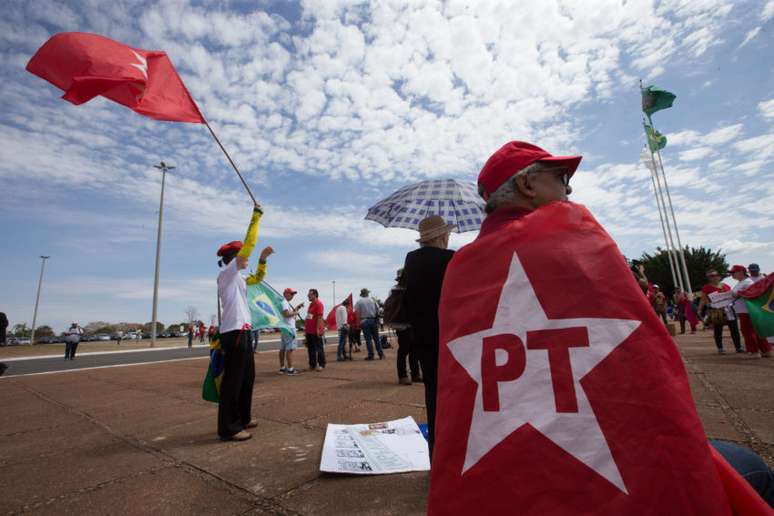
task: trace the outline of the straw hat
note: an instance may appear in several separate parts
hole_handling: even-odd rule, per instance
[[[430,241],[442,235],[447,234],[457,225],[453,224],[446,224],[446,223],[442,216],[434,215],[421,220],[418,227],[420,237],[416,241],[421,243]]]

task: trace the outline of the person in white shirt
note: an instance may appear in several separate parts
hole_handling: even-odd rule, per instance
[[[83,332],[82,328],[77,323],[73,322],[70,327],[65,333],[65,360],[74,360],[75,354]]]
[[[363,332],[365,338],[368,355],[364,360],[374,360],[374,348],[371,342],[373,340],[380,359],[384,359],[384,353],[379,340],[378,325],[378,320],[379,308],[376,302],[369,296],[370,292],[367,288],[362,288],[360,294],[360,298],[355,304],[355,310],[360,319]]]
[[[341,304],[337,306],[335,313],[336,324],[339,337],[339,342],[337,352],[337,361],[343,361],[347,359],[346,346],[349,332],[348,317],[349,299],[345,299]],[[349,357],[351,360],[351,353]]]
[[[240,441],[249,439],[252,435],[244,429],[257,426],[257,422],[251,418],[251,406],[253,387],[255,377],[254,360],[249,335],[251,316],[247,303],[246,294],[247,285],[261,282],[266,274],[266,258],[274,252],[271,247],[265,247],[261,253],[256,273],[246,279],[238,272],[248,267],[248,259],[256,243],[260,219],[263,213],[260,206],[256,202],[244,242],[233,241],[221,246],[216,255],[222,258],[218,263],[222,268],[217,280],[219,296],[222,308],[222,317],[220,329],[220,346],[224,356],[224,373],[220,388],[218,416],[218,434],[223,441],[234,440]]]
[[[740,329],[744,340],[747,353],[756,358],[771,356],[771,347],[767,340],[757,335],[751,321],[747,307],[744,299],[737,294],[755,283],[747,274],[747,269],[741,265],[734,265],[730,270],[732,276],[738,283],[732,288],[732,292],[735,298],[733,305],[734,310],[739,320]]]
[[[296,324],[295,321],[300,309],[304,306],[303,302],[294,308],[289,304],[297,292],[290,288],[286,288],[283,293],[282,310],[284,321],[292,333],[281,332],[281,341],[279,355],[280,368],[279,373],[294,376],[301,373],[293,367],[292,355],[297,346]],[[287,362],[287,367],[284,366]]]
[[[751,281],[755,283],[761,280],[765,279],[766,275],[765,274],[761,274],[759,265],[755,263],[751,263],[747,268],[749,272]]]

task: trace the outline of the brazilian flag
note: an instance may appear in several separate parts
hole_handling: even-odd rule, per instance
[[[253,329],[273,328],[278,329],[283,333],[290,336],[295,336],[295,328],[286,324],[282,312],[283,297],[266,282],[260,282],[260,283],[247,285],[247,298],[248,304],[251,314],[251,324]]]
[[[751,321],[757,334],[762,337],[770,337],[774,336],[774,275],[769,275],[764,279],[739,292],[739,296],[745,299]]]
[[[667,142],[667,138],[657,131],[652,127],[646,124],[645,129],[648,141],[648,146],[652,152],[662,149],[666,146]]]
[[[202,392],[202,396],[204,400],[218,403],[220,395],[220,388],[224,372],[224,356],[220,344],[220,337],[218,332],[213,337],[210,346],[210,363],[203,383]]]

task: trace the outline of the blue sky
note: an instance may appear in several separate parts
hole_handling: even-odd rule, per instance
[[[77,107],[59,99],[61,91],[23,70],[29,58],[50,35],[63,31],[95,32],[139,48],[167,51],[198,104],[239,165],[266,210],[259,245],[274,245],[267,280],[277,288],[318,289],[329,307],[334,279],[338,298],[365,285],[383,299],[406,252],[414,247],[415,233],[363,221],[367,208],[404,184],[428,178],[474,180],[486,158],[502,144],[512,139],[529,140],[554,153],[583,153],[572,199],[588,206],[630,257],[663,245],[648,173],[638,162],[644,139],[640,122],[638,79],[677,93],[674,108],[654,115],[655,126],[670,139],[663,155],[684,244],[724,248],[731,263],[759,262],[765,272],[774,270],[774,224],[767,209],[774,195],[774,73],[771,65],[774,1],[706,0],[549,2],[352,2],[325,0],[291,2],[58,2],[34,1],[7,4],[0,26],[0,178],[3,182],[0,227],[4,242],[0,272],[0,308],[14,322],[31,322],[41,253],[49,256],[38,321],[60,330],[70,321],[149,322],[160,176],[152,166],[161,159],[178,167],[167,177],[159,317],[165,323],[183,320],[185,306],[195,306],[206,321],[215,311],[216,248],[223,242],[242,238],[250,213],[250,201],[204,126],[152,121],[100,98]],[[473,233],[452,236],[455,248],[474,239]]]

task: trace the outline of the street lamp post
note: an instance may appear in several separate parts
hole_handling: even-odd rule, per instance
[[[336,281],[334,280],[332,281],[333,291],[333,301],[332,306],[335,306],[336,304],[335,299],[336,301],[336,289],[335,291],[336,285]]]
[[[155,347],[156,341],[157,313],[158,294],[160,259],[160,252],[162,229],[163,207],[165,180],[166,172],[175,168],[174,166],[170,166],[161,161],[159,165],[154,165],[154,167],[162,171],[162,176],[160,200],[159,216],[157,234],[157,239],[155,265],[154,292],[153,293],[152,319],[151,336],[151,347]]]
[[[41,256],[40,257],[42,261],[37,292],[35,305],[33,315],[32,328],[30,341],[30,345],[34,344],[37,315],[40,297],[45,264],[46,260],[50,258],[50,256]]]

